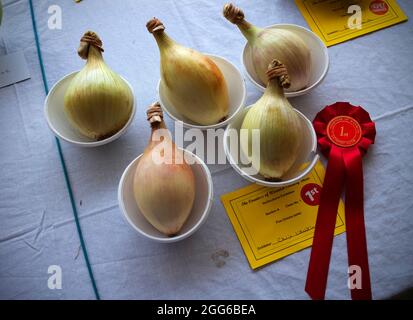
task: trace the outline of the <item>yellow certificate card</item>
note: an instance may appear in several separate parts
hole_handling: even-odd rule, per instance
[[[312,245],[320,195],[325,173],[323,165],[319,162],[311,173],[301,181],[291,186],[280,188],[268,188],[254,184],[222,196],[221,200],[225,208],[251,267],[255,269],[303,249]],[[335,235],[345,232],[344,207],[342,201],[340,201],[335,231]]]
[[[312,30],[317,33],[327,46],[331,46],[351,39],[401,22],[406,21],[407,17],[398,5],[396,0],[344,0],[340,1],[334,0],[294,0]]]

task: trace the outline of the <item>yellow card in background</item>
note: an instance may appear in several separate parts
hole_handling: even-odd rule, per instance
[[[325,173],[323,166],[319,161],[314,170],[305,178],[294,185],[283,188],[268,188],[254,184],[222,196],[221,199],[252,269],[255,269],[303,249],[312,245],[321,189]],[[344,207],[342,201],[340,201],[335,231],[335,235],[345,232]]]
[[[334,0],[294,0],[297,6],[303,15],[313,32],[317,33],[327,46],[331,46],[351,39],[401,22],[406,21],[407,17],[398,5],[396,0],[344,0],[340,1]],[[361,25],[356,22],[361,20]],[[361,10],[357,10],[357,5]]]

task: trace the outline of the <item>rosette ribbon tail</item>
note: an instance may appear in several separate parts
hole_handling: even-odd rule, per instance
[[[321,195],[316,224],[310,260],[307,276],[306,291],[312,299],[317,300],[324,299],[326,288],[335,227],[337,216],[337,211],[344,182],[344,164],[340,148],[332,148],[331,157],[327,167]]]
[[[337,215],[338,206],[343,189],[345,190],[345,214],[349,269],[348,287],[351,291],[352,300],[368,300],[372,298],[364,217],[364,196],[362,158],[370,144],[374,143],[375,135],[375,126],[366,111],[360,107],[356,107],[346,103],[336,103],[320,112],[314,121],[314,126],[316,130],[321,151],[329,158],[319,206],[305,290],[313,300],[321,300],[325,298],[328,274]]]
[[[367,243],[365,230],[364,213],[364,191],[363,180],[362,157],[358,148],[355,147],[350,149],[344,150],[343,155],[344,163],[346,170],[346,193],[345,206],[346,232],[348,252],[349,274],[360,271],[360,277],[361,286],[357,285],[357,277],[354,282],[349,279],[349,287],[351,291],[351,296],[353,300],[371,300],[372,296],[370,278],[367,247]]]

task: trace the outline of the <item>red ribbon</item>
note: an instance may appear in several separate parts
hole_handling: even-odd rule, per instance
[[[361,288],[351,288],[351,297],[355,300],[366,300],[372,298],[370,279],[364,218],[363,181],[362,156],[366,153],[369,146],[374,143],[376,133],[374,124],[367,111],[360,107],[353,106],[349,103],[339,102],[324,109],[318,113],[313,123],[317,134],[320,149],[329,160],[321,194],[316,225],[306,284],[306,291],[312,299],[324,299],[326,287],[338,207],[343,188],[345,189],[345,215],[349,266],[358,266],[361,270]],[[345,128],[338,125],[338,131],[336,136],[329,125],[335,120],[347,118],[350,130],[350,137]],[[340,143],[340,134],[347,139],[355,138],[346,146]],[[362,130],[357,138],[357,128]]]

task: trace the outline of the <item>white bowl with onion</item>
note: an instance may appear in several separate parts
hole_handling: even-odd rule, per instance
[[[311,121],[299,111],[295,109],[302,123],[303,133],[303,141],[296,160],[294,164],[288,172],[283,176],[281,180],[276,182],[267,180],[259,174],[254,175],[249,173],[250,164],[243,164],[236,159],[241,159],[241,152],[239,134],[245,116],[251,107],[248,107],[227,127],[224,136],[224,149],[228,160],[237,173],[247,180],[254,183],[268,187],[283,187],[291,185],[298,182],[305,177],[312,171],[319,159],[319,155],[317,153],[317,137]],[[235,146],[231,145],[230,133],[232,129],[237,133],[238,140]]]
[[[162,243],[174,243],[186,239],[196,232],[203,224],[207,219],[213,203],[213,187],[212,178],[209,170],[205,163],[196,155],[184,149],[185,156],[191,158],[190,165],[195,178],[195,198],[191,213],[187,220],[178,234],[173,237],[169,237],[159,231],[153,226],[148,221],[144,216],[139,209],[134,196],[133,183],[136,168],[142,156],[137,157],[126,169],[123,174],[120,181],[118,191],[118,200],[122,215],[133,229],[143,236],[151,240]]]
[[[246,92],[246,85],[242,74],[237,67],[226,59],[217,55],[205,54],[208,57],[218,66],[224,77],[228,88],[229,100],[229,113],[225,120],[219,123],[212,125],[200,125],[188,119],[178,112],[173,105],[168,99],[165,93],[165,88],[161,79],[158,83],[158,90],[159,100],[163,109],[173,120],[182,122],[184,127],[189,128],[194,128],[204,130],[224,127],[234,119],[243,108],[245,103],[247,93]]]
[[[313,32],[301,26],[293,24],[276,24],[263,28],[266,29],[282,29],[295,32],[305,42],[311,53],[311,67],[309,83],[305,88],[297,91],[286,91],[284,95],[288,98],[305,95],[317,87],[324,79],[327,74],[329,67],[329,57],[327,47],[319,37]],[[241,56],[241,60],[244,70],[246,76],[255,87],[264,92],[266,85],[259,78],[255,70],[251,56],[251,47],[247,42]]]
[[[133,121],[136,111],[136,101],[133,88],[127,80],[121,77],[129,87],[133,95],[134,99],[131,113],[128,121],[120,130],[108,138],[98,141],[94,140],[83,135],[71,125],[64,111],[64,100],[65,94],[72,80],[79,71],[76,71],[65,76],[56,83],[52,88],[46,98],[44,106],[44,113],[49,127],[56,137],[71,144],[81,147],[98,147],[107,144],[116,140],[124,134]]]

